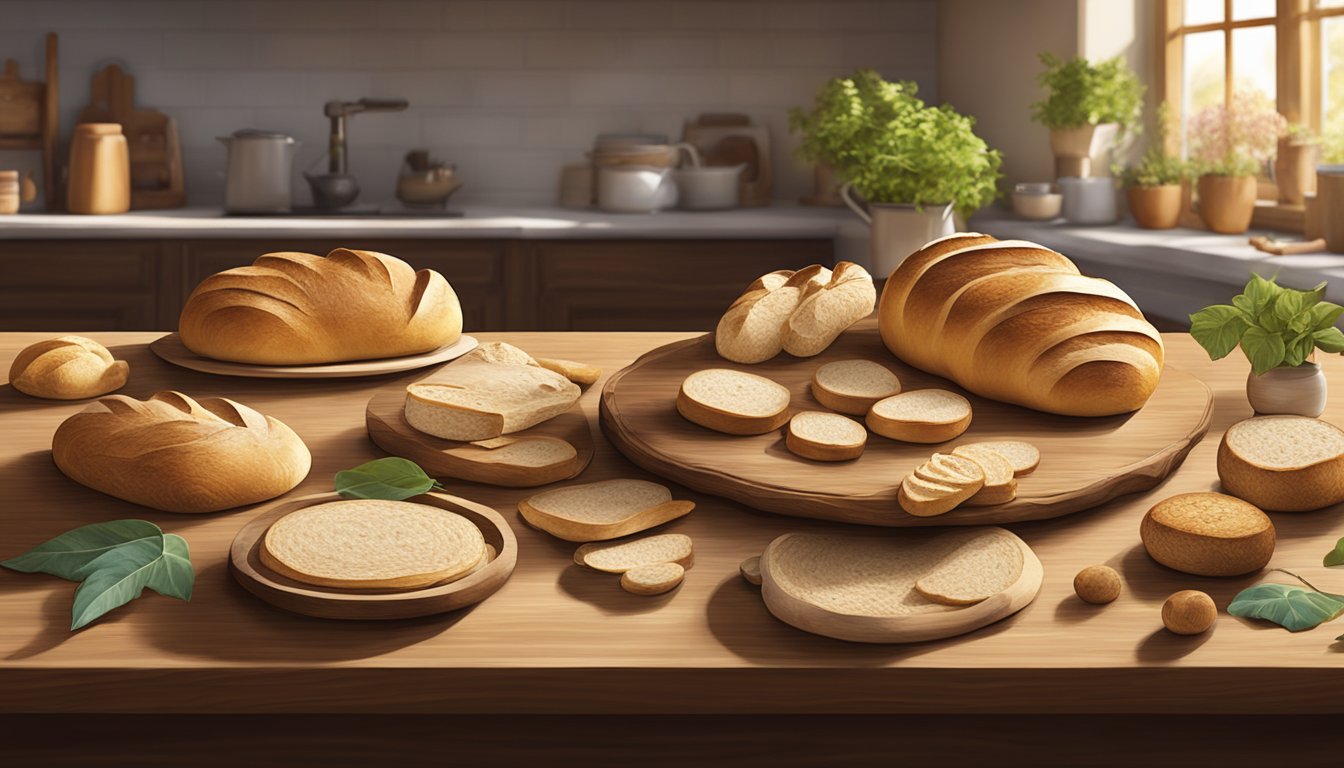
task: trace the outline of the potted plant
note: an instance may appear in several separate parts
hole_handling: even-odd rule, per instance
[[[1155,140],[1137,165],[1129,168],[1117,168],[1116,172],[1125,188],[1130,211],[1139,227],[1150,229],[1170,229],[1177,226],[1182,210],[1183,184],[1189,177],[1188,163],[1166,152],[1165,140],[1172,118],[1169,105],[1163,101],[1158,110],[1158,131]]]
[[[1329,353],[1344,352],[1344,335],[1334,324],[1344,312],[1344,307],[1323,300],[1327,284],[1323,282],[1308,292],[1280,287],[1274,280],[1252,275],[1242,294],[1234,297],[1230,305],[1213,305],[1191,315],[1191,335],[1216,361],[1239,346],[1253,367],[1247,382],[1248,400],[1256,412],[1263,414],[1293,414],[1316,417],[1324,410],[1326,399],[1326,380],[1319,366],[1312,359],[1316,349]]]
[[[1295,123],[1288,125],[1285,135],[1279,141],[1273,167],[1275,181],[1279,190],[1279,202],[1291,205],[1303,205],[1306,194],[1316,194],[1316,165],[1320,150],[1320,142],[1307,126]]]
[[[1046,69],[1037,76],[1037,83],[1049,92],[1045,99],[1032,105],[1032,119],[1049,129],[1051,146],[1056,159],[1056,177],[1086,176],[1106,173],[1109,168],[1109,150],[1120,131],[1135,126],[1140,113],[1144,87],[1120,56],[1093,65],[1081,56],[1066,61],[1047,51],[1038,57]]]
[[[1002,156],[973,132],[974,120],[946,106],[930,107],[917,97],[917,86],[911,82],[887,82],[874,70],[860,70],[849,76],[834,78],[823,86],[811,110],[793,109],[790,113],[791,129],[802,134],[800,153],[807,160],[828,164],[846,183],[840,194],[855,212],[871,225],[870,252],[873,272],[886,274],[931,239],[955,231],[953,212],[967,213],[994,201]],[[854,201],[849,191],[857,191],[868,203],[866,211]]]
[[[1234,92],[1229,103],[1205,107],[1192,117],[1188,126],[1191,160],[1200,175],[1197,184],[1200,217],[1211,231],[1225,234],[1244,233],[1249,228],[1257,195],[1257,175],[1274,154],[1280,137],[1287,131],[1287,121],[1275,111],[1272,101],[1261,92]]]

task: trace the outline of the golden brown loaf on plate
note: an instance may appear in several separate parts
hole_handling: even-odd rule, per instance
[[[1157,386],[1163,363],[1162,338],[1123,291],[1106,280],[1083,276],[1069,258],[1026,241],[1003,241],[981,234],[957,234],[934,241],[905,259],[887,280],[879,307],[879,327],[885,346],[912,366],[951,379],[975,394],[1052,413],[1077,416],[1104,416],[1140,409]]]
[[[32,396],[51,399],[70,400],[96,397],[119,389],[126,383],[130,367],[125,361],[116,361],[103,345],[91,339],[72,335],[38,342],[27,347],[13,360],[8,378],[15,389]]]
[[[462,332],[462,316],[457,296],[442,275],[432,270],[415,270],[401,259],[375,252],[337,248],[324,257],[297,251],[262,254],[252,265],[226,270],[203,280],[190,295],[180,317],[179,331],[183,344],[195,354],[219,360],[259,365],[300,365],[397,357],[427,352],[457,342]]]
[[[104,397],[60,424],[52,440],[53,459],[62,472],[83,485],[133,503],[172,512],[203,513],[254,503],[281,495],[296,486],[307,475],[312,459],[301,439],[285,424],[239,403],[223,398],[204,398],[198,401],[176,391],[163,391],[142,402],[120,394]]]

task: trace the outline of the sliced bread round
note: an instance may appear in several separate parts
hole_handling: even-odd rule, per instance
[[[928,517],[945,514],[975,494],[981,486],[977,483],[963,485],[927,480],[912,472],[903,479],[898,492],[898,504],[908,513],[915,516]]]
[[[1199,492],[1177,495],[1161,501],[1149,510],[1141,522],[1140,535],[1147,552],[1156,561],[1177,571],[1202,576],[1236,576],[1259,570],[1267,564],[1274,551],[1276,536],[1272,522],[1259,508],[1243,500],[1219,493]]]
[[[972,417],[971,405],[967,399],[953,392],[937,389],[922,389],[902,393],[881,400],[873,405],[866,417],[867,426],[875,433],[899,441],[918,443],[940,443],[956,438],[969,427]]]
[[[265,567],[296,581],[326,587],[357,589],[416,589],[468,575],[486,555],[487,547],[480,529],[464,516],[433,506],[400,501],[366,500],[344,500],[305,507],[282,517],[267,530],[259,554]]]
[[[1040,452],[1034,445],[1020,441],[986,441],[967,445],[963,447],[974,446],[991,450],[1001,455],[1009,461],[1016,477],[1028,474],[1035,470],[1040,461]]]
[[[638,567],[665,563],[674,563],[684,568],[692,567],[694,560],[693,542],[691,538],[683,534],[660,534],[626,541],[583,544],[575,551],[574,560],[577,564],[596,570],[613,573],[622,573]]]
[[[936,453],[915,471],[916,476],[932,482],[961,487],[984,484],[985,474],[979,465],[966,457]]]
[[[820,461],[843,461],[857,458],[863,453],[867,438],[867,431],[862,424],[839,414],[816,411],[804,411],[796,414],[790,419],[786,439],[786,447],[793,453],[804,458]]]
[[[626,571],[621,575],[620,584],[625,591],[638,595],[649,596],[663,594],[679,586],[685,578],[685,568],[674,562],[642,565]]]
[[[865,359],[851,359],[832,362],[820,366],[813,375],[811,390],[814,398],[824,406],[840,413],[861,416],[866,415],[874,403],[901,392],[901,384],[896,374],[878,363]]]
[[[734,435],[752,435],[763,434],[780,428],[788,419],[789,389],[767,378],[753,374],[729,369],[705,369],[691,374],[683,381],[676,402],[678,412],[690,421],[710,429]]]
[[[984,506],[1001,504],[1010,501],[1016,497],[1017,482],[1012,463],[1004,456],[998,452],[981,444],[971,444],[956,447],[952,454],[974,461],[983,472],[985,479],[983,487],[965,503],[972,506]]]
[[[1016,537],[1001,529],[991,529],[982,535],[966,538],[915,582],[915,588],[922,596],[936,603],[958,606],[973,605],[1006,590],[1020,578],[1023,566],[1023,550]]]
[[[613,479],[593,483],[573,485],[546,491],[519,502],[519,512],[529,524],[566,541],[582,542],[601,541],[640,532],[683,516],[694,510],[695,502],[672,499],[671,490],[659,484],[639,479]]]
[[[1344,502],[1344,431],[1332,424],[1313,418],[1288,415],[1250,417],[1228,428],[1218,449],[1217,470],[1224,490],[1265,510],[1274,511],[1308,511]]]

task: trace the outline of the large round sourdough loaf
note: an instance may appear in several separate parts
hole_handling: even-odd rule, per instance
[[[64,474],[87,487],[141,505],[172,512],[200,513],[211,512],[262,501],[285,493],[302,481],[309,471],[312,457],[304,443],[286,424],[224,397],[197,400],[175,391],[163,391],[142,402],[122,395],[106,396],[64,421],[57,429],[52,440],[53,461]]]
[[[222,271],[203,280],[187,300],[180,317],[179,330],[183,345],[198,355],[233,362],[268,365],[314,364],[395,357],[423,353],[458,341],[462,328],[461,307],[452,288],[439,272],[426,269],[417,271],[400,259],[377,252],[343,249],[333,250],[325,257],[299,252],[280,252],[261,255],[252,265]]]
[[[1000,241],[982,234],[958,234],[935,240],[907,258],[891,273],[880,300],[879,315],[880,334],[887,348],[910,365],[950,379],[978,395],[1051,413],[1078,416],[1105,416],[1135,411],[1144,404],[1158,384],[1163,363],[1163,340],[1126,293],[1106,280],[1083,276],[1071,261],[1059,253],[1026,241]]]

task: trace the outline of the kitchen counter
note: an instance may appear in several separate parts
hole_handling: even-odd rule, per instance
[[[74,585],[51,576],[0,573],[0,713],[544,713],[571,717],[594,713],[947,714],[962,718],[978,713],[1003,715],[1165,713],[1176,715],[1334,713],[1344,710],[1344,667],[1335,656],[1336,624],[1297,634],[1221,614],[1211,633],[1181,638],[1161,629],[1162,600],[1179,589],[1204,589],[1223,610],[1236,592],[1273,574],[1221,579],[1187,576],[1156,565],[1143,551],[1137,532],[1142,513],[1166,495],[1216,488],[1215,451],[1223,430],[1251,412],[1243,394],[1247,365],[1238,355],[1213,364],[1187,335],[1167,334],[1168,364],[1196,373],[1215,391],[1216,409],[1208,435],[1159,488],[1060,519],[1010,526],[1037,551],[1046,573],[1037,601],[1014,617],[960,638],[910,645],[858,645],[809,635],[775,620],[737,572],[738,563],[787,530],[849,530],[844,525],[768,515],[702,494],[674,491],[697,502],[696,512],[667,526],[696,540],[696,563],[682,587],[662,598],[641,598],[622,593],[613,576],[581,570],[570,561],[574,546],[527,527],[516,514],[516,503],[536,491],[447,483],[449,491],[500,509],[520,541],[517,571],[501,591],[471,610],[418,620],[360,623],[311,619],[272,608],[233,584],[224,563],[233,535],[265,505],[221,514],[190,516],[155,512],[93,492],[64,478],[50,461],[49,445],[55,427],[85,404],[37,401],[0,386],[0,466],[8,482],[0,516],[1,557],[12,556],[73,527],[101,520],[143,516],[188,539],[198,577],[191,604],[148,594],[78,633],[67,631]],[[329,491],[333,473],[381,455],[365,436],[364,406],[374,390],[414,381],[421,373],[367,380],[285,381],[214,377],[171,367],[146,350],[153,333],[92,334],[132,367],[126,394],[142,398],[164,388],[232,397],[290,424],[313,451],[313,472],[291,495]],[[610,374],[649,349],[690,335],[674,333],[480,333],[481,341],[505,339],[540,355],[593,362]],[[1344,530],[1338,511],[1273,515],[1280,541],[1271,566],[1306,569],[1324,590],[1344,593],[1344,570],[1321,574],[1320,561]],[[1126,591],[1110,606],[1083,605],[1071,591],[1075,572],[1098,562],[1121,571]],[[580,481],[645,476],[599,437],[595,458]],[[0,333],[0,372],[21,348],[49,334]],[[600,383],[580,401],[596,431]],[[1328,355],[1322,365],[1336,382],[1344,375],[1344,359]],[[1343,397],[1334,399],[1324,418],[1344,423]],[[1046,719],[1042,733],[1062,730]],[[1043,744],[1023,736],[1018,745]]]

